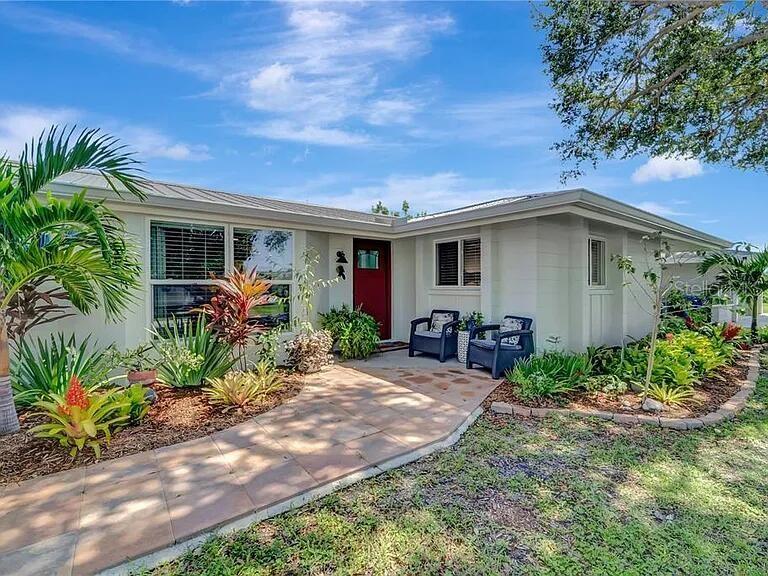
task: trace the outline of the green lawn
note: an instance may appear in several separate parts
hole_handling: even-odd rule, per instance
[[[480,419],[454,448],[366,482],[227,538],[213,539],[197,552],[157,570],[156,574],[266,575],[289,574],[441,575],[446,574],[616,574],[659,575],[768,574],[768,379],[763,379],[747,410],[736,421],[714,429],[685,433],[572,419],[537,421]]]

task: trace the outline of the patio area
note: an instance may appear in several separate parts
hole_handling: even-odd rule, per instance
[[[292,400],[245,423],[200,439],[0,488],[0,574],[92,574],[206,534],[219,527],[233,527],[266,518],[348,484],[410,461],[441,445],[476,416],[479,405],[497,384],[483,371],[467,371],[456,361],[440,364],[430,358],[408,358],[406,352],[388,352],[364,362],[347,363],[310,376],[302,392]]]

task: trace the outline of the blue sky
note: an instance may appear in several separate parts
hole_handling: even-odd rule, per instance
[[[550,148],[563,131],[548,105],[552,96],[539,56],[540,33],[533,29],[529,3],[283,4],[169,2],[161,3],[0,4],[3,92],[0,96],[0,149],[15,153],[25,140],[53,122],[101,127],[118,135],[136,150],[151,178],[236,192],[278,197],[366,210],[378,200],[395,207],[406,198],[415,210],[435,211],[509,195],[559,189],[561,165]],[[765,223],[767,174],[744,172],[685,159],[645,158],[605,162],[568,187],[582,186],[726,238],[764,244],[768,239]]]

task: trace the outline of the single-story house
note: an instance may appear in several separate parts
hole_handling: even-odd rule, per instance
[[[611,254],[622,254],[644,261],[641,236],[660,231],[678,250],[710,250],[728,247],[730,242],[584,189],[508,197],[410,219],[264,197],[221,192],[185,185],[148,182],[146,201],[114,195],[100,175],[78,171],[58,180],[51,189],[55,195],[67,195],[88,188],[90,198],[102,198],[125,222],[143,257],[142,291],[123,322],[107,324],[99,314],[69,318],[45,329],[94,336],[103,345],[133,346],[146,339],[154,322],[196,307],[209,298],[213,283],[210,274],[222,275],[238,266],[255,267],[272,281],[272,294],[286,297],[295,292],[295,272],[302,264],[302,254],[311,247],[320,257],[318,276],[340,280],[318,292],[315,313],[340,305],[360,306],[380,321],[382,338],[408,340],[411,320],[437,308],[482,312],[487,320],[499,321],[506,313],[531,317],[538,349],[552,345],[577,351],[591,344],[619,344],[626,336],[641,337],[649,331],[650,317],[644,309],[641,292],[626,284],[628,278],[610,261]],[[294,313],[290,304],[277,299],[256,312],[269,324],[284,321]]]

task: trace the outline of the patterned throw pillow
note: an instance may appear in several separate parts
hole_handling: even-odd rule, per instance
[[[523,322],[519,319],[505,317],[501,322],[499,332],[505,332],[519,330],[523,330]],[[520,336],[514,336],[502,339],[502,343],[517,346],[519,343]]]
[[[443,325],[453,321],[453,315],[450,313],[433,313],[431,317],[431,324],[430,329],[432,332],[436,332],[441,333]],[[448,335],[452,334],[453,328],[449,328],[446,333]]]

